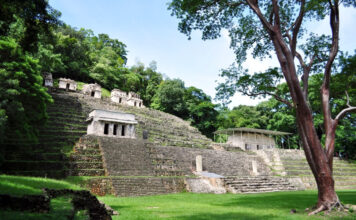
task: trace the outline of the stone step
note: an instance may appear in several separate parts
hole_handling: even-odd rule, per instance
[[[298,189],[275,189],[271,188],[269,189],[265,189],[261,190],[263,189],[255,190],[251,189],[237,190],[237,193],[243,193],[247,194],[258,193],[273,192],[286,191],[295,191]]]
[[[285,178],[265,176],[256,176],[254,177],[247,176],[243,177],[228,177],[223,179],[225,185],[231,188],[233,193],[247,193],[268,192],[281,191],[298,190],[298,187],[293,185],[293,184],[286,179]]]
[[[157,169],[154,171],[156,177],[157,176],[185,176],[186,174],[186,172],[179,170],[163,170]]]
[[[333,171],[336,172],[342,172],[346,171],[344,172],[356,171],[356,165],[355,167],[351,166],[343,166],[341,167],[337,165],[333,166]],[[310,167],[308,166],[286,166],[284,167],[286,171],[291,170],[302,170],[309,171],[310,169]]]
[[[81,155],[85,156],[90,155],[97,155],[101,154],[101,151],[98,149],[82,149],[74,148],[74,151],[72,155]]]
[[[105,169],[103,168],[103,164],[100,160],[100,162],[92,162],[74,161],[76,162],[71,162],[69,163],[69,167],[72,169],[79,169],[77,170],[85,169],[83,170],[90,169]]]
[[[53,141],[64,142],[74,143],[79,140],[80,136],[63,136],[59,134],[58,137],[57,137],[53,135],[40,136],[39,139],[40,143],[45,143],[49,144]]]
[[[185,187],[183,178],[163,178],[157,177],[135,178],[112,178],[112,183],[115,193],[115,195],[120,196],[133,196],[154,195],[172,193],[177,192],[181,192]]]
[[[299,170],[301,171],[297,170],[291,171],[292,170],[287,170],[287,175],[291,176],[306,175],[311,175],[312,173],[311,171],[307,170],[303,171],[305,170]],[[356,176],[356,172],[354,171],[346,171],[342,172],[334,171],[333,174],[333,176]]]
[[[40,138],[53,137],[57,136],[58,137],[65,137],[69,139],[72,137],[74,137],[76,138],[86,134],[86,130],[74,130],[70,131],[56,130],[47,130],[45,131],[40,131],[39,139]]]
[[[7,160],[25,160],[44,161],[59,161],[66,160],[67,158],[67,156],[61,153],[44,153],[40,154],[31,152],[12,152],[4,154],[4,159]]]
[[[105,170],[103,169],[71,169],[73,170],[68,170],[68,175],[71,176],[105,176]]]
[[[11,170],[13,171],[8,170],[4,170],[4,173],[10,175],[14,175],[29,176],[44,177],[53,178],[57,179],[64,178],[67,176],[68,176],[68,171],[63,169],[64,170],[59,170],[55,169],[57,170],[28,170],[30,171],[24,170]]]
[[[53,121],[48,124],[44,126],[44,129],[54,130],[58,130],[58,128],[61,128],[61,131],[70,131],[75,130],[86,131],[87,129],[87,125],[82,123],[67,123],[59,121],[53,122],[55,121]]]
[[[80,111],[79,111],[75,113],[70,113],[60,112],[56,111],[58,112],[51,111],[53,112],[48,112],[48,115],[50,119],[53,118],[59,117],[64,118],[62,117],[69,118],[67,117],[72,118],[78,119],[85,120],[86,120],[87,116],[85,115]]]
[[[73,161],[82,162],[86,161],[89,162],[102,162],[102,155],[100,154],[93,155],[91,154],[85,154],[87,155],[79,154],[73,154],[70,156],[70,160]]]

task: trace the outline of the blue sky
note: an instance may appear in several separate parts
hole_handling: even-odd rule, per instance
[[[201,89],[210,96],[214,97],[219,73],[222,68],[226,68],[234,62],[235,57],[229,46],[230,41],[226,32],[223,32],[222,37],[216,40],[202,41],[199,32],[194,32],[190,40],[178,31],[178,20],[170,15],[170,11],[166,10],[168,1],[164,0],[92,0],[49,0],[50,5],[56,9],[62,12],[61,20],[74,27],[94,30],[95,34],[104,33],[125,43],[128,50],[128,66],[132,66],[139,61],[148,66],[151,61],[157,61],[158,71],[170,78],[180,78],[189,86],[194,86]],[[356,10],[348,8],[341,10],[340,48],[351,53],[356,49]],[[270,67],[279,66],[275,59],[263,61],[250,59],[244,64],[251,72],[262,71]],[[231,107],[241,104],[254,105],[261,100],[253,100],[238,94],[233,97]],[[310,27],[320,33],[329,33],[328,20],[317,23],[311,24]]]

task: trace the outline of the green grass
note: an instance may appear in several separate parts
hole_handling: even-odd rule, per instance
[[[185,220],[218,220],[255,219],[324,219],[323,213],[312,217],[308,217],[305,208],[313,206],[317,198],[317,191],[299,191],[297,192],[281,192],[257,194],[246,194],[242,195],[236,194],[221,194],[223,195],[185,193],[155,196],[133,197],[127,197],[121,198],[110,196],[100,197],[99,199],[109,205],[120,213],[119,217],[114,215],[112,219],[152,220],[156,219]],[[356,191],[341,191],[338,194],[342,202],[356,204]],[[342,219],[356,219],[356,215],[344,217]],[[291,209],[297,209],[297,214],[290,214]],[[335,215],[334,217],[328,217],[328,219],[341,219]]]
[[[8,175],[0,175],[0,194],[8,194],[15,195],[19,196],[28,194],[33,195],[40,194],[42,193],[41,188],[63,189],[73,189],[78,190],[83,189],[78,186],[67,181],[64,181],[47,178],[33,177],[14,176]]]
[[[320,214],[312,217],[308,217],[305,208],[313,206],[317,198],[317,191],[298,191],[294,192],[282,192],[255,194],[224,194],[220,195],[184,193],[154,196],[132,197],[123,197],[107,196],[98,198],[120,213],[118,216],[113,216],[113,219],[138,220],[155,220],[159,219],[180,220],[207,220],[258,219],[325,219],[325,214]],[[0,194],[10,194],[20,196],[26,194],[40,194],[43,187],[59,189],[67,188],[74,189],[82,189],[77,185],[81,185],[92,177],[69,177],[64,180],[57,180],[42,178],[0,175]],[[0,210],[0,219],[41,219],[53,219],[57,220],[66,219],[71,213],[72,208],[68,197],[62,197],[51,200],[51,209],[49,213],[35,213]],[[341,201],[346,204],[356,204],[356,190],[338,191]],[[76,219],[86,219],[86,213],[83,211],[76,215]],[[352,215],[342,217],[342,219],[356,219],[355,211]],[[327,219],[340,219],[340,216],[328,216]],[[297,214],[290,214],[290,209],[297,209]]]

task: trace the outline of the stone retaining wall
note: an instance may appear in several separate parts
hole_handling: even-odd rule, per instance
[[[202,149],[178,147],[166,147],[150,146],[150,153],[151,158],[155,158],[157,163],[155,167],[165,167],[164,161],[171,161],[171,170],[180,170],[185,175],[191,175],[194,170],[195,172],[195,164],[196,156],[201,155],[203,163],[203,170],[225,176],[245,176],[254,175],[252,165],[252,161],[256,161],[257,167],[257,172],[261,175],[266,175],[270,172],[268,167],[264,163],[261,158],[255,155],[250,155],[244,152],[238,152],[222,151],[206,149]]]

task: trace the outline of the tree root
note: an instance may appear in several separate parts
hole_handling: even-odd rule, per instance
[[[308,214],[310,217],[310,215],[314,215],[320,212],[324,211],[328,212],[333,211],[331,210],[338,207],[338,211],[340,211],[344,210],[344,205],[339,202],[341,201],[337,201],[337,202],[327,205],[323,204],[321,205],[316,209]]]
[[[327,207],[323,205],[320,206],[315,210],[309,213],[308,216],[314,215],[325,210],[327,210]]]

